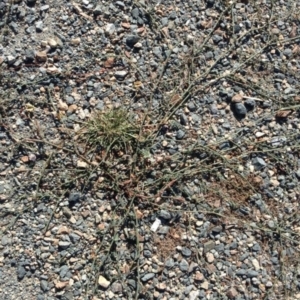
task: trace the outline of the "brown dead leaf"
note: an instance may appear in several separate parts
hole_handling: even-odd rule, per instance
[[[171,104],[174,105],[178,103],[179,100],[180,102],[180,98],[181,99],[179,94],[174,94],[176,95],[173,95],[170,101]]]
[[[288,117],[292,112],[292,110],[281,110],[283,111],[278,111],[275,116],[277,117],[275,118],[278,118],[283,119]]]
[[[122,267],[120,268],[122,273],[124,274],[128,274],[130,271],[130,266],[128,264],[124,263]]]
[[[115,57],[108,57],[106,61],[104,63],[104,67],[107,68],[112,68],[114,65],[115,61]]]
[[[292,30],[290,32],[289,36],[290,38],[294,38],[297,34],[297,25],[295,24],[293,24]]]
[[[168,27],[165,27],[161,29],[161,30],[165,36],[165,37],[169,38],[169,32]]]
[[[296,101],[300,101],[300,96],[295,96],[294,99]]]
[[[55,284],[55,288],[58,289],[62,289],[66,287],[69,283],[68,281],[63,282],[61,281],[55,281],[54,284]]]
[[[296,55],[300,54],[300,49],[299,45],[295,45],[293,48],[292,52],[295,56]]]

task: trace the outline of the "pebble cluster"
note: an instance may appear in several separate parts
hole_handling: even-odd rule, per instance
[[[300,43],[299,1],[289,1],[149,0],[133,1],[2,0],[0,4],[0,289],[1,299],[73,300],[78,299],[189,299],[300,299],[299,233],[300,165],[299,147],[300,137],[300,58]],[[143,167],[148,168],[138,184],[126,171],[134,164],[127,158],[121,163],[99,164],[99,159],[81,143],[76,134],[95,112],[121,107],[131,112],[136,123],[146,120],[149,131],[156,132],[136,168],[140,175]],[[128,176],[123,185],[106,184],[109,177]],[[130,197],[131,183],[136,196]]]

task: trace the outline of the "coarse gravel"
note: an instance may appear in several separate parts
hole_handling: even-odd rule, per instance
[[[204,0],[133,1],[1,0],[0,6],[0,299],[74,300],[79,299],[189,299],[300,299],[299,210],[300,146],[300,38],[299,1],[249,0],[234,1]],[[86,136],[86,126],[98,114],[122,109],[128,113],[131,122],[140,128],[134,139],[139,141],[118,150],[103,144],[95,146]]]

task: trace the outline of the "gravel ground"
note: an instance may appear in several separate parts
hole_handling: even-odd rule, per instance
[[[71,1],[1,0],[0,5],[0,260],[0,294],[2,300],[17,299],[171,299],[300,299],[299,221],[300,139],[300,1],[251,1],[185,0],[145,1]]]

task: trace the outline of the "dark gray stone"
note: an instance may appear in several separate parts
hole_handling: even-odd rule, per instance
[[[248,99],[246,99],[244,103],[246,108],[247,108],[248,111],[253,110],[255,107],[256,103],[254,99],[250,98]]]
[[[261,251],[261,248],[259,244],[258,243],[254,244],[254,246],[252,248],[252,250],[257,252]]]
[[[259,274],[257,271],[251,270],[247,270],[245,275],[249,278],[257,277]]]
[[[141,281],[144,282],[146,282],[154,278],[155,277],[155,273],[148,273],[146,274],[141,277]]]
[[[165,263],[165,267],[170,268],[174,267],[175,263],[173,259],[174,258],[168,258]]]
[[[245,25],[247,29],[250,29],[252,26],[252,24],[250,20],[245,20]]]
[[[103,10],[103,9],[102,5],[97,5],[93,11],[93,14],[96,16],[98,16],[102,14]]]
[[[253,159],[252,162],[252,163],[256,170],[260,170],[267,166],[266,162],[261,158],[259,157],[257,157]]]
[[[213,42],[217,44],[224,39],[223,38],[223,37],[219,35],[216,35],[216,34],[212,36],[212,38]]]
[[[188,123],[188,119],[186,115],[185,114],[181,114],[180,117],[180,121],[181,125],[186,126]]]
[[[239,33],[241,29],[241,27],[237,24],[233,26],[233,32],[235,33]]]
[[[77,192],[71,192],[70,196],[69,194],[69,198],[68,200],[70,204],[74,204],[80,200],[81,198],[81,194]]]
[[[140,39],[139,36],[133,35],[129,35],[131,36],[127,36],[126,41],[126,45],[132,48],[137,42],[139,42]]]
[[[61,267],[60,268],[59,274],[61,278],[64,278],[69,271],[69,267],[66,265],[64,265]]]
[[[236,117],[240,118],[244,118],[246,116],[247,112],[247,110],[245,106],[243,105],[245,104],[239,103],[234,103],[233,107],[235,115],[236,115]]]
[[[189,111],[193,112],[196,111],[197,107],[196,106],[193,102],[189,102],[187,105],[187,106],[189,110]]]
[[[17,276],[19,280],[22,280],[25,276],[27,271],[26,270],[22,265],[20,265],[17,270]]]
[[[131,12],[131,14],[134,19],[138,19],[139,15],[140,17],[140,12],[139,8],[134,8]]]
[[[186,134],[183,130],[179,129],[176,134],[176,138],[179,140],[183,139],[185,135]]]
[[[184,291],[184,294],[187,295],[191,292],[194,287],[194,285],[190,285],[186,287]]]
[[[152,252],[149,250],[144,250],[144,257],[151,258],[152,256]]]
[[[169,220],[173,217],[172,216],[169,212],[165,210],[161,210],[158,215],[159,217],[165,219],[165,220]]]
[[[192,251],[188,248],[187,247],[183,247],[181,250],[182,255],[186,257],[190,257],[192,253]]]
[[[45,292],[48,290],[48,282],[45,280],[41,280],[40,282],[40,286],[42,291]]]
[[[245,276],[246,274],[246,270],[244,269],[239,269],[236,271],[236,275],[239,276]]]
[[[80,236],[74,233],[70,233],[69,236],[72,243],[74,243],[78,242],[81,238]]]
[[[182,259],[179,265],[180,270],[184,272],[187,272],[189,268],[189,266],[188,262],[184,259]]]
[[[223,229],[222,226],[216,226],[212,228],[212,233],[216,234],[220,234],[218,233],[222,232]]]

